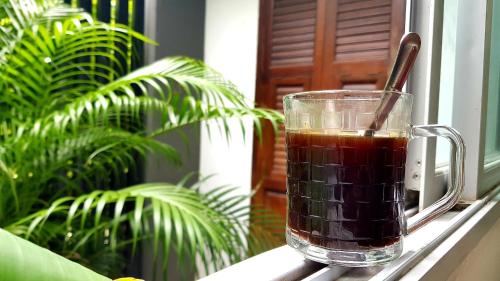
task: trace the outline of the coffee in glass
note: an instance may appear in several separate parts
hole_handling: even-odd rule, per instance
[[[287,171],[287,196],[288,200],[287,235],[288,244],[305,254],[307,258],[321,262],[355,266],[366,266],[386,262],[398,257],[402,251],[402,237],[406,234],[407,228],[404,212],[404,184],[407,143],[412,134],[419,132],[410,126],[411,95],[397,92],[367,91],[329,91],[327,92],[312,92],[288,95],[284,99],[286,123]],[[369,128],[381,98],[384,94],[397,95],[398,100],[381,129],[368,137],[364,132]],[[461,191],[461,186],[454,180],[456,190],[445,206],[427,215],[423,220],[429,219],[455,203]],[[441,131],[432,135],[443,135],[456,133],[450,128],[440,126]],[[459,136],[454,140],[457,147],[461,145]],[[426,131],[429,136],[429,128],[414,127]]]

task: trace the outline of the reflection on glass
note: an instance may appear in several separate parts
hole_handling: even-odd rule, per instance
[[[454,0],[444,0],[443,28],[441,58],[441,64],[439,98],[438,124],[448,125],[452,125],[452,111],[454,87],[455,62],[456,54],[457,19],[458,1]],[[449,160],[449,143],[445,140],[441,139],[437,139],[436,162],[436,167],[445,166]]]

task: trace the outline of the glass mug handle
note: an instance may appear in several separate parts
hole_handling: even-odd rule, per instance
[[[450,158],[450,162],[448,186],[447,191],[444,196],[430,206],[421,211],[407,220],[407,233],[411,233],[425,224],[430,221],[451,209],[459,200],[463,190],[464,184],[465,146],[462,138],[458,131],[450,127],[441,125],[420,125],[410,127],[410,134],[411,138],[424,137],[444,137],[451,143]]]

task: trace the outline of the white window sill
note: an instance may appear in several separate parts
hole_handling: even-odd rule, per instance
[[[418,280],[426,276],[438,266],[440,274],[451,273],[455,264],[446,259],[452,255],[454,261],[461,261],[474,245],[471,241],[479,241],[484,234],[493,226],[500,215],[500,185],[484,198],[476,201],[462,211],[451,211],[443,215],[411,234],[405,237],[403,254],[400,258],[384,266],[361,268],[351,268],[336,266],[328,266],[305,260],[301,254],[287,246],[282,246],[246,260],[203,278],[204,281],[221,280],[303,280],[312,281],[335,280],[395,280],[400,278],[404,280]]]

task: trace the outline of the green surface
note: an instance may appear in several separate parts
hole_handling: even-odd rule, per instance
[[[61,256],[18,237],[0,228],[0,281],[8,281],[70,281],[111,280]]]

